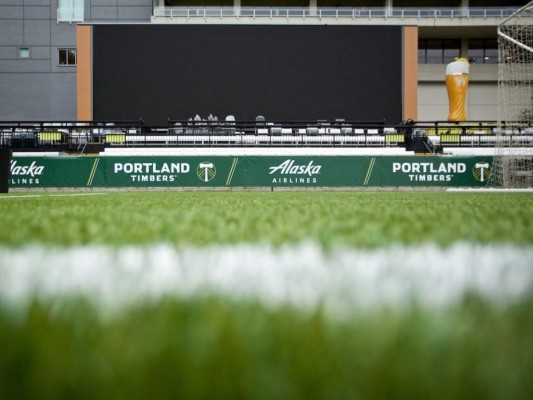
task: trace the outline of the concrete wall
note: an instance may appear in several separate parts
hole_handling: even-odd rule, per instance
[[[58,0],[0,0],[0,120],[76,120],[76,66],[58,66],[58,48],[76,48],[76,23],[62,22],[57,21]],[[84,0],[84,22],[149,22],[152,12],[152,0]],[[19,58],[19,47],[29,47],[31,55],[27,60]]]
[[[124,22],[149,22],[152,14],[152,0],[85,0],[85,8],[86,22],[96,21],[117,22],[119,21]]]

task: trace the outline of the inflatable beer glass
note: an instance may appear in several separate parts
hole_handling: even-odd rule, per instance
[[[469,76],[469,64],[467,59],[463,58],[459,58],[458,60],[447,65],[446,72],[446,81],[449,103],[449,108],[448,121],[466,121],[467,117],[465,108],[466,102],[466,96],[468,88]]]

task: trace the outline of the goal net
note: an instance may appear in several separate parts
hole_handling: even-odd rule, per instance
[[[507,188],[533,187],[533,39],[533,0],[498,25],[498,49],[499,55],[498,78],[498,124],[495,156],[491,174],[492,185]]]

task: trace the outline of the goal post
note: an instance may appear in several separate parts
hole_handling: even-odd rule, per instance
[[[533,187],[533,111],[533,0],[500,23],[497,30],[498,38],[498,124],[494,162],[491,173],[491,182],[493,186],[511,188]]]

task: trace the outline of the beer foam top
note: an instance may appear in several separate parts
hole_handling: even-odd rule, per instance
[[[446,75],[450,75],[467,74],[469,73],[469,63],[467,59],[463,58],[460,58],[455,61],[451,63],[448,64],[446,70]]]

